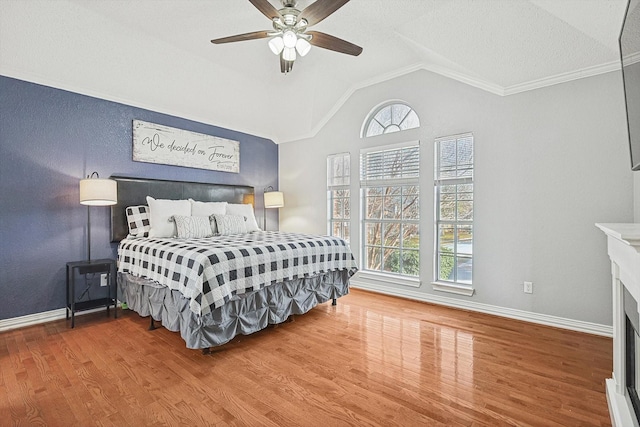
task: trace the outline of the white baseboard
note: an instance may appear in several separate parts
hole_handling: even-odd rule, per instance
[[[0,320],[0,332],[31,326],[57,320],[66,319],[66,308],[59,309],[38,313],[12,318]],[[75,316],[93,313],[105,310],[105,307],[99,307],[94,309],[79,312],[75,312]]]
[[[631,401],[623,394],[616,393],[616,383],[613,378],[605,379],[606,385],[606,392],[607,400],[611,421],[613,427],[628,427],[637,426],[638,424],[631,412],[633,411]]]
[[[613,332],[612,326],[598,324],[526,311],[502,307],[470,301],[456,299],[417,291],[413,289],[404,289],[392,288],[351,279],[351,287],[393,296],[397,296],[415,300],[425,302],[495,315],[518,320],[597,335],[608,337],[613,337]]]

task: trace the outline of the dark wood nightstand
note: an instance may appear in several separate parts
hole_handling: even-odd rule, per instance
[[[111,304],[114,308],[114,317],[117,317],[117,307],[116,266],[115,260],[111,259],[99,259],[99,260],[67,262],[66,267],[66,293],[67,297],[66,314],[66,319],[71,318],[71,327],[74,328],[75,324],[75,312],[80,311],[101,307],[106,307],[108,317]],[[107,297],[100,298],[81,301],[76,301],[75,289],[76,287],[76,275],[85,276],[85,291],[82,295],[96,284],[91,283],[87,284],[86,275],[89,274],[96,275],[107,274]]]

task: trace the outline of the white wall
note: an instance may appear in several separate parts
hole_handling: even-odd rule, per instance
[[[640,223],[640,172],[636,171],[638,172],[634,172],[634,218],[636,223]]]
[[[633,177],[629,167],[620,73],[611,73],[515,95],[500,97],[426,71],[420,71],[356,91],[315,138],[279,145],[280,189],[286,193],[287,204],[280,212],[280,230],[326,234],[326,155],[349,150],[352,160],[352,248],[358,257],[358,155],[361,148],[409,140],[420,139],[423,170],[421,181],[421,292],[605,325],[611,325],[610,265],[606,252],[606,238],[593,224],[597,222],[632,222],[634,207]],[[474,297],[463,297],[434,291],[431,286],[433,271],[433,142],[435,137],[472,131],[475,139],[475,188]],[[373,106],[391,99],[402,99],[414,107],[422,122],[420,129],[365,139],[358,138],[362,122]],[[534,282],[534,294],[524,294],[521,284],[525,280]]]

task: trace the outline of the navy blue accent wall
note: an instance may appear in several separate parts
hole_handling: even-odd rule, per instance
[[[176,117],[14,79],[0,76],[0,320],[62,308],[65,304],[65,262],[86,259],[87,207],[79,204],[79,180],[96,170],[102,178],[115,175],[200,182],[249,185],[255,187],[257,196],[261,195],[263,187],[271,185],[278,188],[278,146],[270,140]],[[132,119],[141,120],[240,141],[240,174],[136,162],[132,160]],[[110,244],[110,207],[91,207],[91,258],[116,257],[117,244]],[[277,228],[277,209],[268,212],[268,229]],[[256,218],[262,223],[261,197],[256,197]]]

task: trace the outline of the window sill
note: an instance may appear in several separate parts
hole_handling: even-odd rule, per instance
[[[433,288],[434,290],[444,292],[450,293],[467,296],[472,296],[476,290],[472,286],[446,282],[439,282],[435,281],[437,282],[432,282]]]
[[[390,274],[380,273],[368,271],[360,271],[351,279],[354,283],[361,282],[375,282],[387,284],[394,284],[411,287],[418,288],[422,285],[419,278],[413,278]]]

